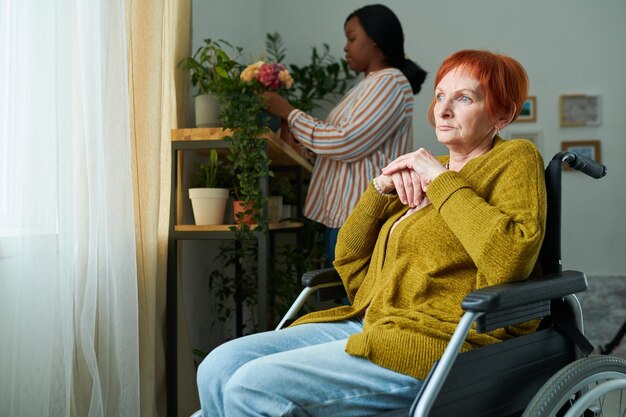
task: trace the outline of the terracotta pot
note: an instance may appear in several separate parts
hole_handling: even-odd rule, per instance
[[[233,200],[233,212],[234,220],[235,224],[239,224],[241,222],[248,225],[256,223],[253,218],[252,213],[243,216],[243,219],[240,219],[239,213],[241,213],[252,209],[253,204],[251,201],[246,208],[244,201],[240,200]]]

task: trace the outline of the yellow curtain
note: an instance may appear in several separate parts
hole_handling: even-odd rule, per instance
[[[167,238],[169,223],[170,185],[170,130],[179,126],[187,126],[188,80],[186,73],[177,67],[179,60],[190,55],[191,0],[126,0],[126,20],[128,52],[131,131],[137,250],[139,305],[140,388],[142,417],[154,417],[165,416],[166,398],[165,373],[165,303]],[[188,416],[199,407],[193,361],[185,326],[183,303],[179,301],[178,416]]]

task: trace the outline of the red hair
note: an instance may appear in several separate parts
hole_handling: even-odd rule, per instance
[[[486,111],[489,117],[494,121],[500,116],[512,110],[514,103],[516,111],[512,121],[518,116],[527,97],[528,91],[528,77],[522,65],[516,60],[508,56],[480,50],[464,50],[454,53],[446,58],[437,72],[434,84],[436,88],[445,75],[458,68],[478,80],[486,97]],[[428,117],[431,125],[435,126],[434,109],[436,99],[434,96],[429,108]]]

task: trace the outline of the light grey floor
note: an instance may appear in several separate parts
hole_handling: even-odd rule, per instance
[[[592,354],[599,354],[598,345],[608,343],[616,334],[620,327],[626,320],[626,277],[606,276],[588,276],[589,289],[584,292],[577,294],[582,306],[585,323],[585,332],[587,337],[596,348]],[[613,355],[626,358],[626,338],[625,336],[620,345],[613,350]]]

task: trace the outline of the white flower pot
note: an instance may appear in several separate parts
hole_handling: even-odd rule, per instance
[[[211,188],[190,188],[189,191],[196,226],[197,225],[211,225],[222,224],[224,220],[224,214],[229,195],[229,189]]]
[[[220,108],[219,100],[213,94],[207,94],[203,95],[195,96],[195,109],[196,127],[200,128],[205,127],[220,127],[221,125],[219,118]]]

